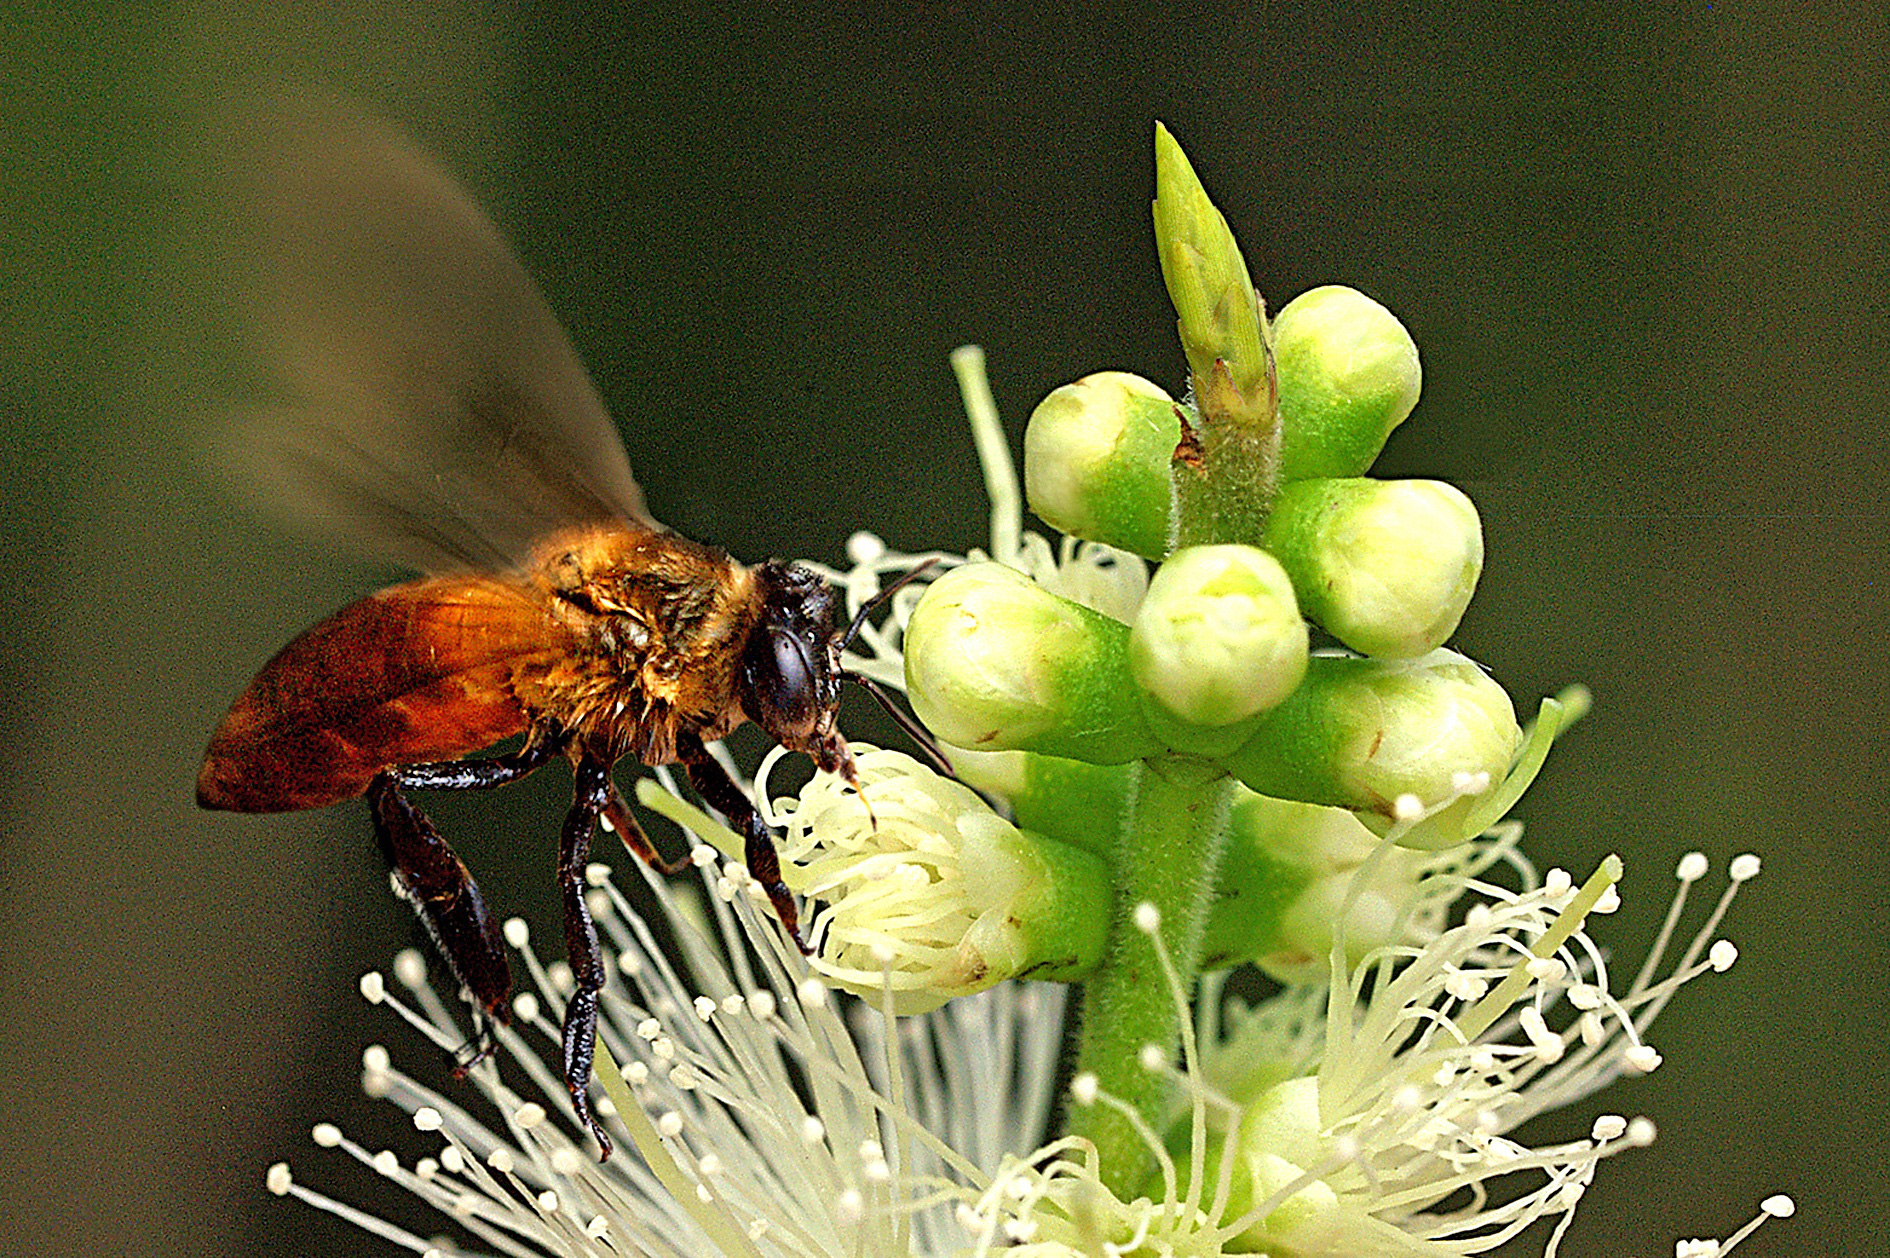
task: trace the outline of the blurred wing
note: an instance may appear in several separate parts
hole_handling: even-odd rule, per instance
[[[232,243],[236,288],[290,399],[286,404],[237,408],[227,440],[245,478],[324,526],[426,570],[508,567],[524,563],[535,540],[561,526],[604,521],[655,530],[604,405],[534,283],[472,200],[421,150],[393,129],[339,107],[298,105],[260,111],[233,147],[243,234]]]

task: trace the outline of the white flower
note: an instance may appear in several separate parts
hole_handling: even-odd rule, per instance
[[[1658,1065],[1642,1036],[1677,987],[1732,960],[1713,935],[1738,883],[1757,871],[1751,857],[1734,863],[1734,882],[1670,968],[1659,974],[1700,860],[1688,858],[1667,928],[1633,983],[1612,995],[1603,953],[1581,922],[1614,902],[1612,867],[1578,891],[1558,870],[1524,893],[1478,883],[1466,921],[1422,948],[1387,949],[1339,972],[1323,1017],[1318,989],[1301,989],[1220,1020],[1220,984],[1207,983],[1178,1066],[1149,1055],[1181,1083],[1185,1162],[1149,1131],[1162,1170],[1143,1198],[1125,1203],[1103,1189],[1093,1154],[1080,1141],[1044,1139],[1061,1030],[1060,988],[1007,984],[917,1019],[877,1015],[801,975],[737,867],[719,872],[703,857],[707,896],[652,877],[652,891],[678,941],[680,963],[666,959],[600,867],[593,868],[593,909],[619,960],[604,1002],[603,1040],[623,1070],[599,1066],[611,1095],[597,1107],[626,1147],[601,1164],[579,1142],[554,1065],[558,1030],[552,1014],[570,981],[561,964],[541,965],[520,922],[506,928],[537,988],[515,998],[515,1029],[500,1029],[501,1058],[474,1069],[471,1086],[440,1094],[399,1071],[379,1046],[364,1053],[364,1087],[406,1109],[432,1148],[415,1160],[358,1146],[326,1123],[313,1132],[318,1145],[341,1148],[428,1202],[479,1243],[510,1254],[791,1255],[1224,1255],[1263,1242],[1282,1255],[1459,1255],[1485,1252],[1539,1219],[1556,1218],[1551,1255],[1600,1159],[1652,1141],[1652,1123],[1602,1114],[1587,1140],[1529,1149],[1507,1134],[1530,1116],[1579,1101],[1617,1075]],[[411,950],[394,967],[405,1001],[370,974],[363,994],[397,1011],[444,1051],[465,1035]],[[349,1218],[415,1253],[456,1254],[453,1243],[416,1237],[305,1188],[278,1163],[269,1186]],[[1079,1105],[1113,1103],[1080,1077],[1071,1089]],[[1772,1198],[1761,1218],[1790,1214],[1789,1199]],[[1750,1227],[1711,1251],[1723,1255]]]
[[[1580,1101],[1622,1073],[1645,1073],[1660,1062],[1642,1036],[1680,985],[1731,963],[1730,945],[1712,937],[1739,883],[1757,872],[1755,857],[1733,863],[1731,885],[1669,969],[1661,972],[1691,884],[1705,863],[1689,857],[1663,935],[1626,990],[1612,995],[1603,950],[1585,933],[1583,918],[1617,904],[1615,860],[1580,890],[1553,869],[1539,888],[1517,893],[1472,880],[1473,903],[1464,922],[1423,947],[1387,948],[1350,967],[1335,942],[1334,983],[1326,994],[1302,988],[1220,1021],[1217,984],[1207,985],[1179,1070],[1153,1059],[1149,1067],[1174,1071],[1184,1098],[1173,1129],[1187,1134],[1185,1162],[1170,1154],[1175,1143],[1147,1133],[1161,1168],[1143,1201],[1126,1203],[1106,1193],[1091,1167],[1067,1156],[1041,1169],[1028,1221],[1051,1247],[1031,1252],[1220,1254],[1453,1256],[1487,1252],[1544,1218],[1556,1220],[1546,1251],[1552,1257],[1600,1160],[1654,1139],[1651,1121],[1603,1114],[1585,1140],[1530,1148],[1508,1134],[1531,1116]],[[1120,1104],[1079,1078],[1073,1090],[1079,1104]],[[1767,1199],[1766,1216],[1789,1214],[1789,1199]]]
[[[855,744],[859,792],[834,774],[817,774],[795,799],[776,801],[769,821],[785,827],[779,853],[796,871],[794,890],[820,904],[808,930],[817,952],[810,965],[830,982],[875,1001],[889,994],[898,1013],[916,1013],[1015,977],[1076,979],[1098,964],[1105,944],[1111,886],[1107,865],[1097,856],[1018,830],[967,787],[932,771],[902,753]]]
[[[1039,1144],[1048,1119],[1062,1024],[1061,987],[1011,984],[898,1024],[827,990],[780,947],[778,926],[755,903],[738,868],[719,871],[705,863],[705,897],[680,884],[650,881],[680,954],[668,959],[599,866],[593,868],[592,909],[619,962],[604,995],[599,1034],[622,1073],[599,1057],[600,1115],[619,1139],[618,1155],[600,1164],[579,1138],[555,1064],[558,1008],[570,986],[568,969],[539,962],[521,921],[506,929],[535,987],[514,997],[514,1028],[499,1028],[499,1057],[475,1068],[467,1084],[437,1092],[394,1067],[389,1050],[372,1046],[364,1055],[364,1087],[410,1112],[427,1148],[416,1160],[361,1148],[326,1123],[314,1130],[317,1145],[342,1148],[429,1203],[476,1243],[511,1254],[709,1256],[932,1255],[991,1252],[968,1239],[962,1212],[985,1193],[1007,1154]],[[462,1044],[466,1031],[427,981],[423,958],[410,949],[395,962],[400,998],[375,974],[363,982],[364,994],[396,1011],[442,1050]],[[459,1254],[453,1243],[416,1237],[317,1194],[277,1167],[269,1186],[338,1213],[417,1253]]]

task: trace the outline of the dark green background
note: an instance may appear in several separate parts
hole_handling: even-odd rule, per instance
[[[1533,855],[1583,874],[1611,849],[1628,860],[1627,909],[1603,936],[1637,959],[1684,850],[1763,853],[1768,865],[1731,919],[1741,964],[1683,994],[1653,1036],[1668,1062],[1557,1126],[1576,1136],[1602,1108],[1652,1114],[1660,1143],[1604,1167],[1563,1252],[1669,1254],[1676,1236],[1727,1233],[1774,1190],[1794,1193],[1802,1213],[1751,1241],[1749,1253],[1884,1253],[1883,761],[1886,329],[1884,19],[1874,11],[1691,4],[1438,19],[1411,12],[1336,20],[1308,7],[1152,8],[1023,19],[975,6],[837,4],[769,21],[731,7],[654,18],[340,5],[240,20],[208,4],[6,15],[0,126],[0,545],[0,807],[0,1251],[37,1254],[386,1252],[261,1188],[264,1165],[288,1155],[306,1180],[387,1201],[306,1142],[310,1123],[341,1115],[369,1144],[426,1142],[353,1096],[360,1043],[384,1038],[409,1062],[425,1050],[353,997],[354,976],[410,940],[356,808],[269,820],[199,815],[188,797],[203,739],[228,700],[276,645],[377,578],[263,519],[190,457],[192,417],[221,374],[218,295],[199,282],[185,105],[277,76],[339,86],[422,134],[494,212],[544,286],[617,414],[657,516],[740,554],[835,558],[856,526],[911,547],[977,544],[985,508],[944,355],[982,341],[1012,437],[1050,387],[1106,367],[1176,383],[1182,366],[1149,243],[1150,127],[1163,118],[1188,148],[1274,305],[1326,281],[1359,286],[1403,317],[1425,355],[1425,397],[1380,468],[1463,483],[1483,510],[1490,561],[1458,641],[1526,703],[1571,680],[1590,683],[1598,704],[1523,804]],[[444,808],[495,901],[550,927],[555,782],[504,808]]]

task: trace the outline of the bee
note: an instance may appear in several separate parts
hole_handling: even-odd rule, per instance
[[[858,787],[854,760],[836,723],[841,682],[861,682],[909,731],[915,728],[871,681],[844,668],[841,654],[871,607],[843,626],[836,593],[809,568],[774,560],[752,565],[665,529],[649,516],[612,420],[536,286],[471,199],[404,135],[340,107],[273,107],[245,131],[239,206],[258,227],[235,251],[289,394],[283,405],[241,410],[236,442],[286,499],[431,574],[378,591],[309,628],[266,664],[215,728],[196,785],[203,808],[262,813],[313,808],[363,796],[398,887],[474,1001],[475,1034],[457,1063],[466,1070],[492,1049],[492,1022],[508,1023],[511,980],[496,922],[469,870],[410,797],[416,790],[497,788],[562,757],[574,765],[574,796],[560,833],[557,864],[566,953],[576,983],[562,1025],[562,1066],[576,1114],[607,1158],[612,1147],[587,1103],[604,962],[585,898],[585,865],[599,819],[652,866],[671,873],[612,781],[616,761],[681,766],[695,789],[744,837],[746,863],[790,938],[806,953],[768,825],[707,746],[746,721]],[[523,743],[506,754],[475,755],[519,734]]]

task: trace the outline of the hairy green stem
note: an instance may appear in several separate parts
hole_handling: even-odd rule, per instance
[[[1102,1090],[1130,1106],[1153,1129],[1160,1130],[1169,1090],[1168,1077],[1146,1069],[1139,1058],[1144,1046],[1153,1044],[1172,1059],[1184,1014],[1165,978],[1152,939],[1135,925],[1137,907],[1148,902],[1160,912],[1159,936],[1174,965],[1185,997],[1191,993],[1199,970],[1201,943],[1223,845],[1234,783],[1218,768],[1193,760],[1170,756],[1138,762],[1125,826],[1118,842],[1114,918],[1104,964],[1083,986],[1077,1071],[1094,1075]],[[1069,1133],[1090,1139],[1097,1147],[1103,1183],[1124,1200],[1133,1198],[1152,1164],[1152,1151],[1130,1117],[1102,1102],[1072,1110]]]

